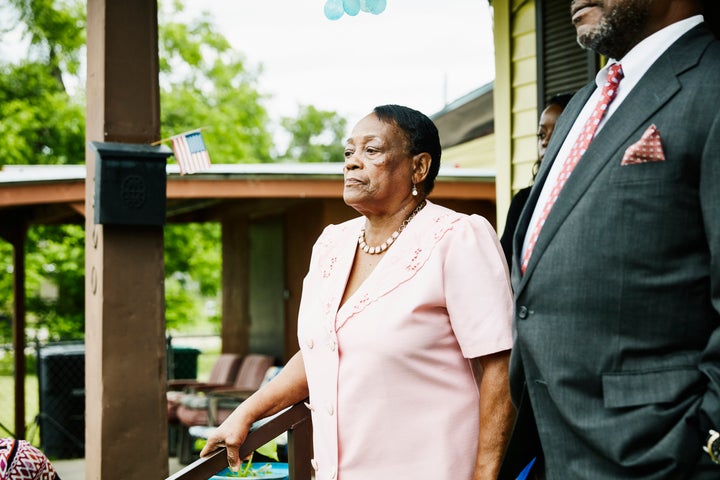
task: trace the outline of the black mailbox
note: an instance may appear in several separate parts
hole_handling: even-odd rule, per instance
[[[99,224],[164,226],[166,218],[166,169],[167,157],[174,153],[165,145],[155,146],[144,144],[135,144],[104,142],[90,142],[96,153],[94,205],[94,223]]]

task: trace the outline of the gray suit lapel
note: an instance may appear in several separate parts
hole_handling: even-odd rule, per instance
[[[702,27],[697,27],[680,39],[663,54],[648,71],[593,140],[590,146],[567,181],[547,219],[535,246],[526,272],[518,286],[518,291],[523,288],[538,261],[564,221],[601,171],[610,161],[621,161],[623,152],[643,131],[638,132],[663,105],[682,88],[677,76],[697,64],[703,49],[697,42],[710,43],[710,38]],[[519,252],[528,227],[528,223],[550,166],[550,164],[542,166],[540,181],[532,190],[527,207],[521,217],[516,242],[520,244],[515,251]],[[555,132],[560,140],[565,138],[585,102],[594,88],[592,84],[580,91],[572,103],[571,117],[563,123],[561,130]],[[552,140],[545,158],[555,158],[562,142]],[[517,265],[519,258],[517,254],[514,261]]]
[[[537,174],[534,184],[523,211],[518,221],[513,241],[514,262],[513,271],[518,270],[521,257],[522,245],[529,226],[530,219],[537,203],[539,195],[552,165],[555,161],[563,140],[568,134],[573,124],[574,120],[579,114],[583,106],[594,90],[594,82],[584,87],[575,94],[559,119],[547,148],[545,157]]]
[[[529,223],[538,200],[539,196],[551,167],[557,159],[557,155],[564,140],[587,100],[594,90],[595,86],[594,80],[577,92],[566,107],[559,119],[547,148],[545,156],[537,175],[530,194],[518,222],[513,240],[513,264],[512,269],[513,285],[519,285],[516,289],[516,293],[523,287],[529,275],[519,275],[522,256],[522,246],[526,235],[528,234]]]

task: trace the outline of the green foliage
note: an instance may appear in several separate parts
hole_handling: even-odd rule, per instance
[[[0,42],[10,30],[20,31],[27,48],[26,55],[18,61],[0,60],[0,164],[81,164],[85,157],[85,103],[81,62],[84,55],[86,2],[82,0],[8,0],[0,3]],[[273,162],[273,145],[265,96],[258,89],[259,73],[247,68],[244,59],[217,30],[208,13],[183,20],[183,3],[179,0],[164,0],[159,5],[159,43],[162,137],[201,127],[208,127],[203,134],[214,163]],[[26,309],[29,335],[47,334],[49,340],[81,339],[84,335],[84,227],[75,225],[32,227],[28,233],[26,259]],[[165,232],[166,264],[166,316],[168,329],[178,331],[201,325],[219,330],[219,310],[221,259],[220,225],[216,224],[167,225]],[[301,108],[298,117],[281,119],[293,139],[282,161],[342,161],[342,137],[346,122],[336,114],[307,106]],[[0,240],[0,344],[10,342],[13,294],[12,278],[13,248]]]
[[[215,331],[219,331],[220,319],[218,306],[221,281],[221,226],[217,223],[170,224],[165,227],[165,262],[166,278],[165,287],[166,309],[166,328],[170,331],[176,331],[182,328],[189,328],[200,323],[213,325]]]
[[[49,226],[35,226],[29,230],[26,251],[26,283],[27,293],[28,327],[34,331],[45,331],[50,341],[83,339],[84,330],[84,229],[77,225],[51,225]]]
[[[11,342],[12,334],[13,297],[13,275],[12,271],[13,259],[13,249],[12,245],[0,239],[0,344]]]
[[[49,226],[36,226],[28,229],[25,254],[26,324],[26,335],[28,339],[41,338],[53,341],[82,339],[84,331],[84,229],[77,225],[53,225]],[[0,344],[9,344],[12,338],[11,323],[13,311],[13,248],[9,243],[0,242],[0,292],[4,292],[0,298]]]
[[[23,29],[24,36],[30,40],[30,53],[31,60],[48,67],[54,76],[62,83],[62,73],[73,75],[78,74],[81,63],[82,49],[85,45],[85,12],[86,2],[77,0],[7,0],[10,5],[14,7],[19,27]]]
[[[14,356],[11,352],[7,352],[0,350],[0,382],[3,377],[8,376],[12,377],[14,372]],[[37,358],[34,352],[31,354],[25,354],[25,368],[27,372],[37,372]],[[4,391],[1,387],[0,392]]]
[[[289,160],[300,162],[344,162],[343,150],[344,152],[343,136],[345,132],[347,121],[335,112],[319,110],[311,105],[300,106],[297,118],[286,117],[281,120],[281,124],[291,135],[291,140],[283,158]]]
[[[38,65],[26,64],[16,67],[0,66],[0,116],[3,120],[0,124],[0,156],[3,164],[73,164],[84,163],[84,107],[76,103],[64,92],[55,90]],[[24,90],[10,83],[31,87]]]
[[[271,161],[272,138],[269,132],[269,116],[263,103],[267,97],[260,94],[257,88],[257,75],[245,67],[243,59],[217,31],[207,14],[191,19],[189,23],[182,23],[176,18],[182,9],[181,2],[172,2],[173,9],[163,10],[160,22],[160,73],[163,137],[204,126],[210,127],[202,133],[211,153],[212,161],[216,163],[254,163]]]
[[[84,44],[84,11],[78,1],[70,3],[48,0],[23,1],[19,0],[9,0],[17,16],[16,23],[7,25],[9,15],[4,17],[6,28],[15,27],[21,31],[29,46],[26,58],[15,64],[0,61],[0,127],[0,162],[8,164],[64,164],[84,162],[84,102],[79,98],[74,98],[66,91],[64,75],[72,76],[77,73],[80,63],[80,49]]]

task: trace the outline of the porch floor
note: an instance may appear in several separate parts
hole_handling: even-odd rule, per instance
[[[51,462],[55,469],[61,480],[85,480],[85,458],[78,458],[80,459],[59,460],[51,461]],[[186,466],[181,464],[176,457],[169,457],[169,476],[181,470]]]

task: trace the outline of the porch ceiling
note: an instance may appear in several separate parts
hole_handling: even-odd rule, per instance
[[[213,165],[207,172],[180,177],[177,165],[171,163],[167,168],[167,223],[216,220],[219,212],[225,212],[229,209],[244,211],[252,215],[264,215],[282,212],[288,208],[310,199],[342,197],[342,164],[249,164]],[[83,223],[85,208],[85,165],[43,166],[4,166],[0,171],[0,224],[38,224]],[[441,168],[432,198],[495,201],[494,172],[474,169]]]

